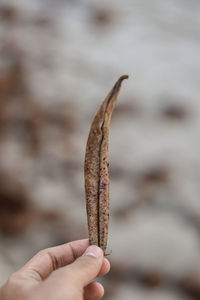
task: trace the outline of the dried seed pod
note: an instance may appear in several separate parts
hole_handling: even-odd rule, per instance
[[[86,149],[84,170],[85,174],[85,186],[86,202],[88,222],[89,240],[91,245],[97,245],[105,252],[107,244],[108,231],[109,215],[109,164],[108,147],[109,129],[112,113],[113,112],[122,81],[128,78],[127,74],[120,77],[103,102],[96,115],[92,123],[88,138]]]

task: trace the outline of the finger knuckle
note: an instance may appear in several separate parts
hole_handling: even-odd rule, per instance
[[[36,255],[36,257],[42,259],[43,261],[46,257],[50,258],[48,253],[48,249],[43,249],[39,251]]]
[[[37,254],[37,256],[42,257],[46,256],[46,249],[44,249],[40,250]]]
[[[16,272],[11,275],[10,276],[8,279],[7,283],[10,285],[15,285],[18,281],[18,275]]]
[[[7,283],[6,284],[7,289],[11,292],[15,293],[16,291],[19,294],[23,293],[24,289],[22,282],[22,281],[19,277],[17,273],[13,273],[8,279]]]

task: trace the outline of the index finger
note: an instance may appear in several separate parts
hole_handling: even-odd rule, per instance
[[[31,278],[37,281],[41,281],[48,277],[54,270],[72,263],[76,259],[83,254],[89,245],[88,239],[82,239],[84,240],[79,240],[68,243],[58,246],[49,248],[42,250],[38,253],[28,262],[22,267],[19,271]]]

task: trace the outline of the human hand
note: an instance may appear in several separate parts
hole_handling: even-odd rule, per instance
[[[80,240],[55,247],[42,250],[36,255],[18,271],[12,274],[4,285],[0,289],[0,300],[41,300],[45,299],[52,300],[97,300],[102,298],[104,293],[104,288],[100,283],[92,282],[96,277],[104,275],[110,271],[110,264],[107,259],[103,257],[103,252],[98,246],[89,246],[88,240]]]

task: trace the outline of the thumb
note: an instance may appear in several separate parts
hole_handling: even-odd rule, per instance
[[[64,281],[66,285],[66,279],[77,286],[83,287],[85,286],[97,276],[100,271],[103,261],[104,257],[103,255],[103,251],[98,247],[93,245],[88,247],[83,255],[76,260],[71,264],[57,271],[57,278],[60,277],[60,281],[64,280]]]

